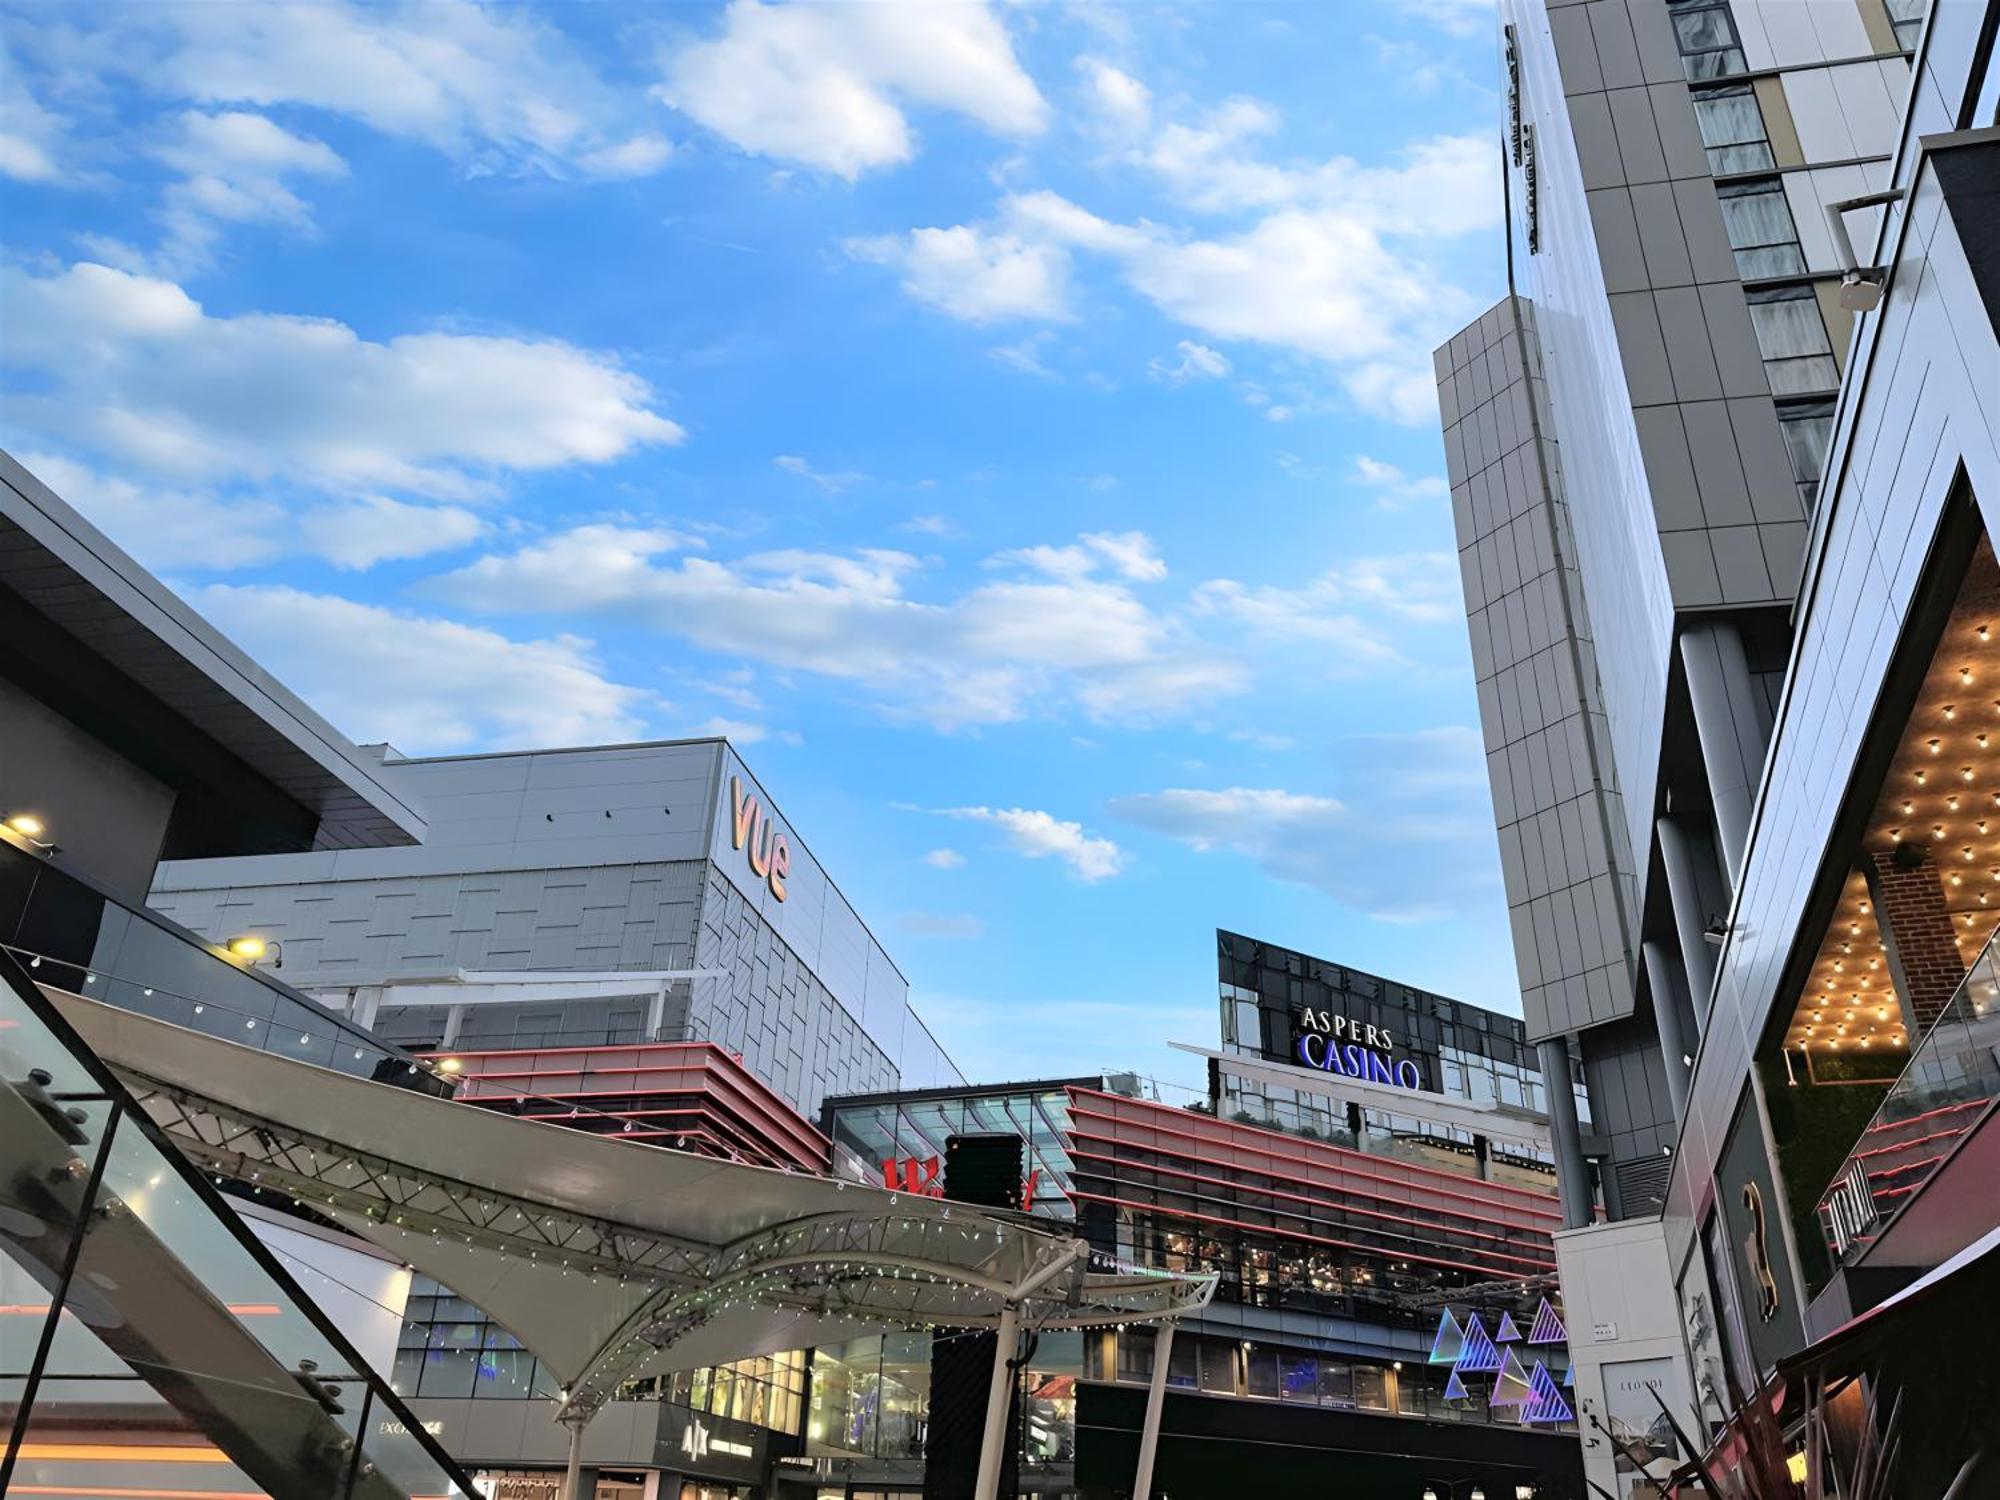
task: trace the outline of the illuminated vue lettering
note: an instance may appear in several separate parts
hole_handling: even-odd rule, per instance
[[[787,895],[785,881],[790,871],[790,855],[788,842],[754,792],[746,792],[739,777],[731,776],[732,848],[745,851],[752,872],[765,881],[776,899],[783,902]]]

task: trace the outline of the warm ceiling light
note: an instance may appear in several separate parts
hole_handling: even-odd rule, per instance
[[[1952,720],[1955,716],[1955,704],[1948,704],[1943,706],[1942,711],[1943,717],[1948,720]]]
[[[18,834],[30,839],[41,839],[46,831],[46,826],[41,819],[31,814],[22,813],[8,816],[6,820],[6,826]]]
[[[1878,1019],[1886,1019],[1886,1007],[1878,1007],[1877,1012]]]
[[[1968,666],[1962,666],[1959,670],[1959,678],[1961,682],[1969,684],[1973,679],[1973,674],[1972,669]]]
[[[1945,831],[1943,825],[1934,825],[1932,831],[1934,840],[1941,840],[1944,836]]]
[[[1959,798],[1957,794],[1951,794],[1946,799],[1948,811],[1955,811],[1959,810]]]
[[[265,941],[253,935],[243,935],[229,939],[227,946],[228,951],[236,957],[252,961],[262,957],[268,949]]]
[[[1963,781],[1970,783],[1974,778],[1974,769],[1969,765],[1960,768],[1960,774]]]
[[[1972,846],[1964,846],[1962,849],[1962,857],[1965,861],[1970,862],[1974,854],[1974,850]]]
[[[1864,900],[1860,904],[1859,908],[1862,913],[1866,913],[1870,911],[1870,903]]]
[[[1914,780],[1921,786],[1926,782],[1926,772],[1920,769],[1913,773]]]
[[[1986,641],[1989,637],[1989,628],[1985,623],[1976,628],[1976,633],[1981,641]]]
[[[462,1060],[455,1057],[448,1057],[441,1060],[438,1064],[439,1071],[450,1073],[455,1073],[461,1070],[463,1066]]]
[[[1941,741],[1935,737],[1927,741],[1928,748],[1931,754],[1935,755],[1939,753],[1941,745]]]
[[[1914,805],[1912,801],[1906,800],[1901,805],[1901,810],[1905,816],[1912,814],[1914,809]]]

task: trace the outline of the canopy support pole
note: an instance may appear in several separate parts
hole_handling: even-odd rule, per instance
[[[1170,1354],[1176,1329],[1176,1321],[1171,1319],[1158,1324],[1148,1395],[1142,1425],[1137,1469],[1132,1494],[1134,1500],[1151,1500],[1157,1443],[1160,1430]]]
[[[997,1500],[1008,1430],[1014,1372],[1013,1360],[1018,1339],[1019,1306],[1011,1300],[1003,1304],[1000,1315],[974,1496],[974,1500]]]
[[[562,1500],[584,1500],[580,1493],[583,1434],[589,1420],[588,1416],[577,1413],[563,1415],[560,1420],[569,1430],[569,1440]]]

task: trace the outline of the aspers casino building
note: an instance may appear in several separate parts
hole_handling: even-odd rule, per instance
[[[1128,1074],[830,1099],[821,1117],[840,1172],[919,1183],[953,1137],[999,1131],[1021,1135],[1032,1212],[1071,1219],[1101,1264],[1217,1276],[1214,1300],[1166,1334],[1147,1328],[1084,1333],[1038,1346],[1025,1389],[1031,1429],[1055,1435],[1024,1455],[1023,1488],[1033,1493],[1110,1500],[1136,1493],[1149,1392],[1157,1376],[1165,1387],[1149,1493],[1171,1496],[1227,1495],[1254,1472],[1262,1492],[1404,1497],[1482,1492],[1493,1500],[1556,1500],[1583,1492],[1552,1235],[1563,1223],[1552,1166],[1552,1130],[1574,1128],[1578,1077],[1562,1079],[1553,1126],[1539,1061],[1515,1019],[1238,933],[1217,933],[1220,1046],[1185,1048],[1207,1059],[1208,1089],[1188,1097]],[[817,1381],[805,1453],[833,1494],[916,1494],[922,1467],[898,1470],[897,1449]],[[921,1374],[893,1385],[921,1422]],[[870,1391],[893,1389],[886,1361]]]

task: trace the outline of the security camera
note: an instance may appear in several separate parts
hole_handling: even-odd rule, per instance
[[[1882,280],[1857,270],[1848,270],[1843,274],[1840,285],[1839,302],[1844,309],[1855,312],[1873,311],[1880,304],[1884,289]]]

